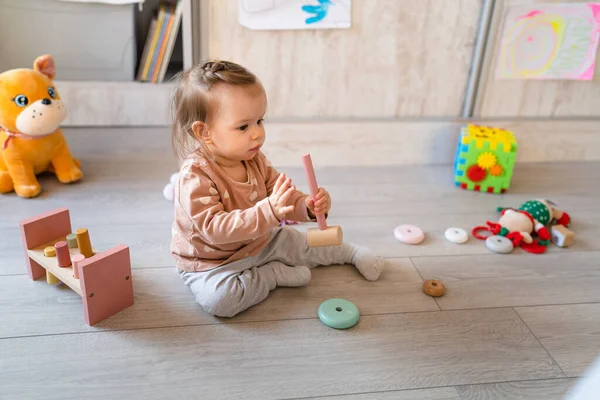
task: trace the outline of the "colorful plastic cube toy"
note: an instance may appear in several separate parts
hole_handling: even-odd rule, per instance
[[[498,128],[468,124],[462,128],[457,148],[454,166],[455,180],[456,185],[464,189],[493,193],[504,193],[509,187],[511,180],[516,157],[517,145],[516,139],[511,131]]]

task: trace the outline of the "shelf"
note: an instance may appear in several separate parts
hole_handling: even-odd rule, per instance
[[[171,96],[176,83],[171,80],[176,74],[192,64],[192,1],[183,0],[183,17],[173,55],[163,82],[158,83],[134,81],[82,80],[58,79],[55,84],[68,110],[67,117],[62,127],[83,126],[166,126],[170,124],[170,104]],[[142,11],[136,11],[135,35],[137,43],[137,58],[141,57],[151,18],[161,0],[146,0]],[[133,76],[137,76],[138,60]]]

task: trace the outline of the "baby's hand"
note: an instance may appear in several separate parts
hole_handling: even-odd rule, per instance
[[[291,182],[291,178],[286,178],[285,174],[281,173],[279,176],[274,186],[272,193],[269,197],[269,202],[276,217],[280,220],[287,214],[294,211],[294,205],[287,205],[288,200],[295,190],[295,186],[290,186]]]
[[[306,205],[310,212],[314,215],[320,214],[324,214],[328,213],[331,207],[331,199],[329,194],[324,188],[319,188],[316,197],[316,204],[310,196],[306,197]]]

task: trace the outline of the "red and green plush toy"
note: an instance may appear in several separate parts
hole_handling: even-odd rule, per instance
[[[529,252],[539,254],[545,252],[550,241],[551,237],[548,229],[550,225],[556,224],[566,226],[570,224],[570,217],[566,212],[559,210],[553,202],[543,199],[538,200],[529,200],[516,209],[512,208],[497,208],[501,215],[497,223],[489,221],[486,222],[486,226],[478,226],[473,229],[473,236],[479,239],[486,239],[486,236],[482,236],[479,231],[487,231],[494,235],[503,236],[512,241],[514,247],[519,246]]]

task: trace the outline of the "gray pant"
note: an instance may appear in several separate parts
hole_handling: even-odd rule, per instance
[[[222,317],[231,317],[266,299],[270,291],[279,286],[297,286],[308,283],[310,275],[306,268],[294,268],[299,265],[310,268],[322,265],[342,264],[351,263],[355,252],[355,247],[344,242],[341,246],[308,247],[305,233],[301,232],[294,228],[285,226],[276,228],[272,232],[268,243],[261,253],[205,272],[180,272],[185,284],[189,286],[199,304],[209,313]]]

